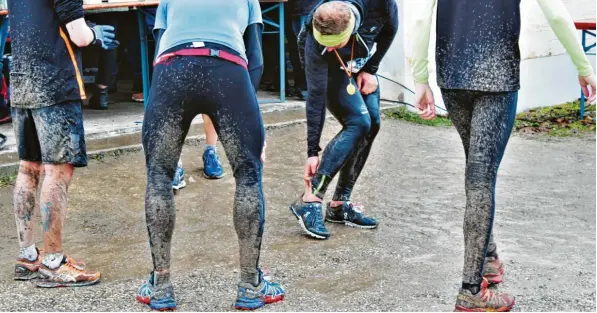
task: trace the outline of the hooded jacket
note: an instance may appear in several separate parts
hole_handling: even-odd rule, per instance
[[[353,34],[355,41],[353,72],[363,71],[373,74],[377,72],[381,61],[389,49],[398,30],[398,8],[395,0],[345,0],[356,9],[357,23]],[[316,42],[312,34],[313,20],[313,14],[318,6],[331,0],[322,0],[308,16],[305,26],[301,29],[298,40],[299,52],[305,71],[309,95],[306,106],[308,137],[308,157],[317,156],[320,150],[319,143],[325,119],[325,105],[327,93],[328,67],[337,65],[338,71],[342,70],[336,58],[333,53],[327,53],[325,47]],[[351,43],[338,51],[344,60],[349,59],[351,52]]]

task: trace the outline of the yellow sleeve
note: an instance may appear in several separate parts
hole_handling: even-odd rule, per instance
[[[537,0],[539,5],[548,21],[555,34],[566,50],[577,69],[580,76],[588,76],[592,74],[593,70],[587,58],[579,41],[578,35],[578,31],[575,27],[574,23],[565,5],[559,0]]]
[[[412,33],[410,37],[413,44],[412,48],[413,50],[413,77],[416,83],[427,83],[429,75],[428,70],[428,53],[432,21],[436,0],[418,0],[421,4],[420,10],[416,14],[412,28]]]

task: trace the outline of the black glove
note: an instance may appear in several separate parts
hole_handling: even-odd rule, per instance
[[[113,26],[105,25],[96,25],[91,28],[94,34],[94,39],[93,44],[101,46],[105,50],[110,50],[114,49],[119,46],[119,42],[113,38],[115,38],[115,30]]]

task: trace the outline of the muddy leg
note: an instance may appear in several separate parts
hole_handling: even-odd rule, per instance
[[[35,244],[33,226],[35,222],[35,217],[36,195],[40,177],[43,168],[41,162],[20,161],[20,164],[13,195],[14,211],[18,235],[19,247],[24,248],[29,247]]]
[[[68,187],[71,181],[73,173],[73,166],[69,164],[52,165],[44,164],[45,176],[42,185],[40,196],[40,202],[41,208],[40,210],[44,235],[44,246],[47,254],[62,254],[62,242],[63,228],[67,210],[67,195]]]

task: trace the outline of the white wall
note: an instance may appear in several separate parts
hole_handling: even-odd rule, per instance
[[[555,36],[548,24],[535,0],[521,0],[522,26],[520,42],[522,60],[521,69],[521,89],[519,95],[518,111],[534,107],[558,104],[578,98],[580,92],[577,81],[576,70],[566,54],[564,49]],[[412,50],[409,44],[412,24],[412,13],[417,11],[420,6],[419,0],[398,0],[400,15],[400,30],[392,47],[382,63],[380,74],[388,76],[412,88],[411,64]],[[596,13],[595,0],[563,0],[571,15],[574,20],[594,20]],[[380,79],[382,94],[382,98],[394,100],[404,97],[407,101],[412,102],[412,95],[396,85],[387,83]],[[430,58],[430,82],[435,82],[435,62],[434,58],[435,42],[435,24],[432,29],[429,54]],[[438,87],[433,85],[438,105],[443,106]],[[588,57],[595,68],[595,56]],[[595,39],[588,41],[594,43]]]

